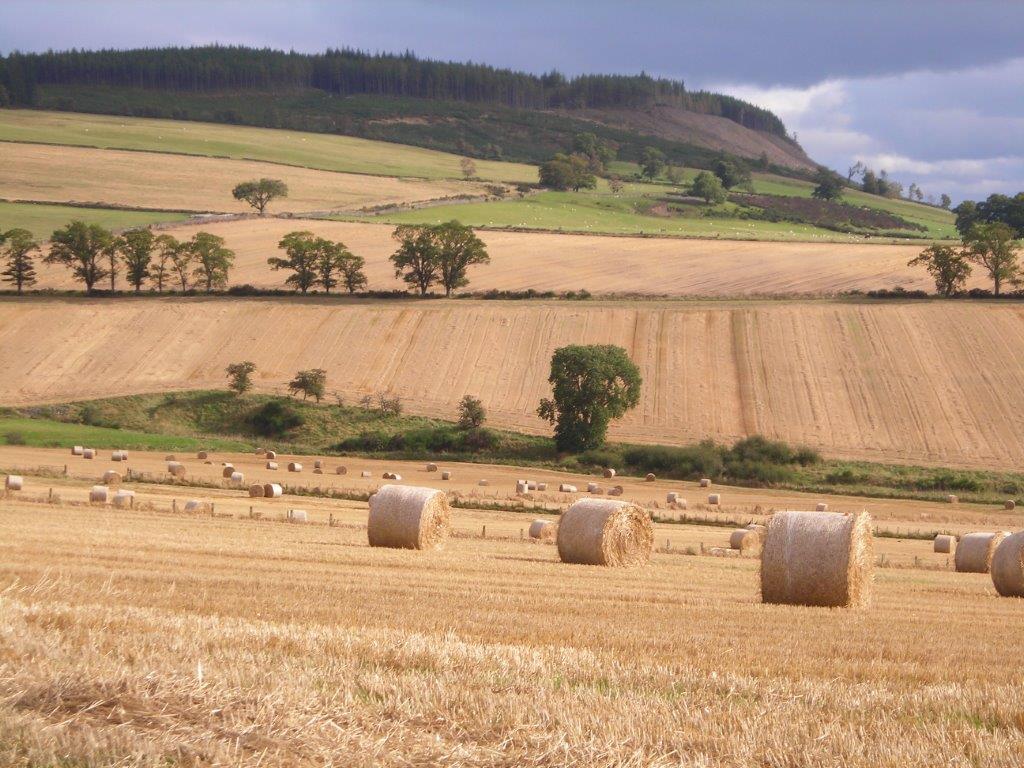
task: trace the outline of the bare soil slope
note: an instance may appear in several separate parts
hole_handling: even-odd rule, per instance
[[[33,298],[0,302],[0,349],[4,349],[0,403],[14,404],[173,389],[222,386],[227,363],[247,359],[256,362],[259,389],[280,392],[296,370],[318,366],[328,370],[329,387],[351,399],[380,390],[400,394],[409,412],[452,418],[460,398],[467,393],[482,397],[494,424],[540,432],[548,428],[533,414],[540,398],[548,394],[548,365],[553,349],[571,343],[610,343],[624,346],[643,371],[644,393],[639,407],[613,428],[613,438],[640,442],[685,443],[707,437],[725,441],[756,433],[814,447],[836,457],[998,468],[1019,467],[1024,460],[1024,311],[1017,304],[963,303],[882,304],[802,303],[629,304],[517,303],[453,301],[393,302],[264,299],[68,300]]]

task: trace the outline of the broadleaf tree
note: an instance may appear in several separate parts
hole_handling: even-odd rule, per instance
[[[3,268],[0,272],[0,277],[3,281],[15,286],[18,293],[22,293],[24,287],[32,287],[36,282],[36,272],[32,254],[39,250],[39,244],[34,238],[31,232],[22,228],[14,228],[0,234],[0,253],[3,259]]]
[[[98,224],[87,224],[80,220],[76,220],[53,232],[49,251],[43,261],[49,264],[60,264],[70,269],[75,279],[84,283],[87,291],[91,293],[98,282],[107,277],[108,273],[103,264],[103,260],[114,239],[113,233]]]
[[[288,186],[282,181],[277,179],[261,178],[262,179],[243,182],[235,186],[232,192],[234,198],[247,203],[257,210],[260,216],[264,216],[267,205],[274,200],[288,196]]]

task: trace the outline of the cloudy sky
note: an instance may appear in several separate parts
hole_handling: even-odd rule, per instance
[[[401,0],[196,2],[6,0],[0,34],[0,51],[211,43],[244,44],[310,51],[347,46],[376,51],[412,50],[424,57],[479,61],[531,71],[650,73],[684,80],[690,89],[709,88],[734,94],[775,110],[813,158],[842,172],[857,159],[937,196],[946,191],[956,200],[1024,189],[1024,3],[1013,0],[782,0],[548,1]]]

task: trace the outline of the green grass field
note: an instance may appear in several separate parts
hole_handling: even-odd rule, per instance
[[[0,113],[0,140],[178,153],[265,161],[332,171],[434,179],[462,177],[459,155],[404,145],[344,136],[195,122],[40,111],[2,109]],[[537,182],[537,168],[526,164],[476,160],[477,176],[484,180],[515,182]]]
[[[28,229],[40,240],[48,240],[53,231],[76,219],[114,229],[121,229],[147,225],[162,222],[183,221],[189,217],[185,214],[143,211],[127,211],[123,210],[29,203],[15,203],[0,201],[0,232],[16,227]]]
[[[207,448],[212,450],[235,451],[253,450],[252,446],[242,441],[210,437],[199,438],[180,435],[150,433],[62,422],[48,419],[16,417],[0,417],[0,444],[39,447],[70,447],[76,445],[83,445],[100,449],[151,450],[196,450]]]

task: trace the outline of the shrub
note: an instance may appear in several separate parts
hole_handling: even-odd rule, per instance
[[[470,395],[465,395],[460,402],[459,407],[459,427],[463,429],[472,429],[481,427],[486,419],[486,411],[480,399],[474,397]]]
[[[250,417],[250,422],[254,431],[259,435],[266,437],[281,437],[289,431],[298,427],[304,423],[304,418],[290,404],[277,400],[271,400],[256,410]]]
[[[4,440],[7,445],[20,446],[26,445],[26,439],[23,433],[18,431],[9,431],[4,436]]]

